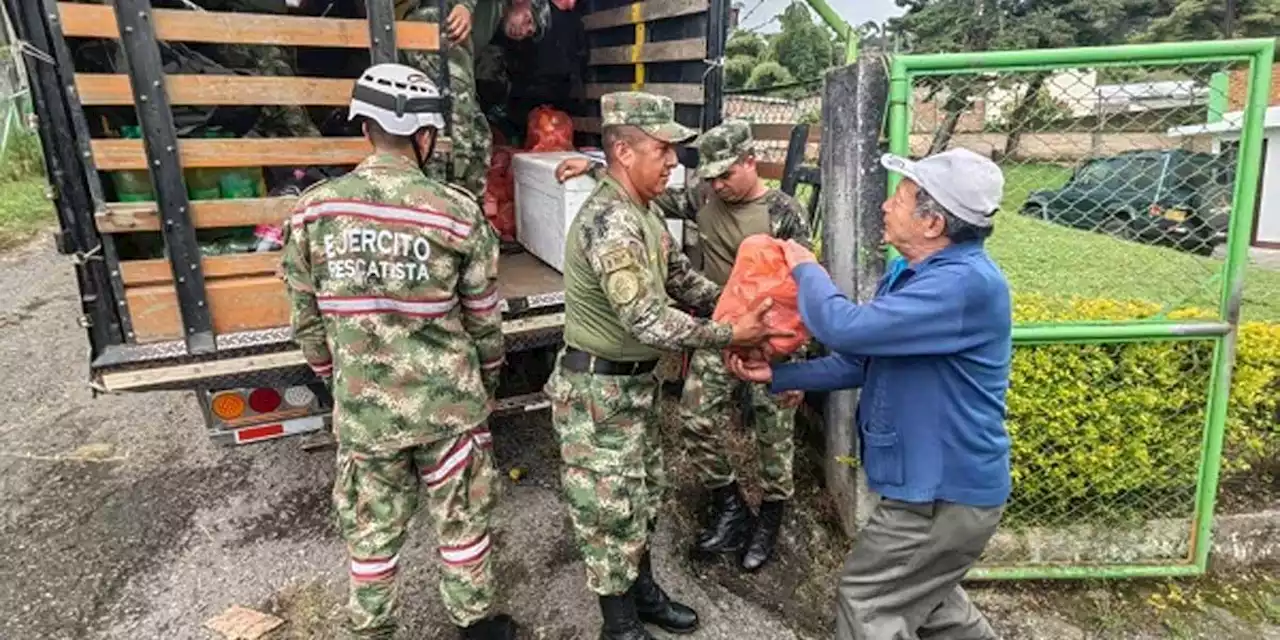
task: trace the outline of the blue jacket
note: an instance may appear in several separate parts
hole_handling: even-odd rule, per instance
[[[980,241],[952,245],[911,267],[901,258],[892,261],[872,301],[858,306],[841,293],[820,266],[807,263],[792,272],[799,285],[799,307],[806,328],[833,353],[817,360],[774,366],[772,389],[776,392],[795,389],[822,391],[862,387],[856,420],[860,436],[860,455],[871,489],[888,498],[914,503],[940,501],[987,508],[1005,503],[1010,493],[1009,440],[1004,424],[1011,353],[1011,302],[1007,280],[985,252]]]

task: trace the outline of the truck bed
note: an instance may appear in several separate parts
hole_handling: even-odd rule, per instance
[[[142,344],[125,344],[108,347],[91,365],[95,380],[106,391],[129,391],[189,387],[194,381],[209,382],[227,377],[242,376],[257,371],[278,375],[282,369],[296,369],[301,377],[306,375],[305,362],[292,339],[291,329],[288,325],[217,334],[215,354],[189,355],[182,339]],[[558,272],[526,251],[501,254],[499,265],[499,290],[503,299],[504,331],[511,352],[550,344],[558,340],[563,321],[563,276]],[[280,295],[271,297],[269,303],[288,307],[281,282]]]

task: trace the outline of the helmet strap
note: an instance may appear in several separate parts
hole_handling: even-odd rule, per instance
[[[433,126],[431,129],[431,141],[424,154],[419,143],[419,139],[417,135],[412,136],[411,141],[419,169],[426,173],[426,165],[434,152],[436,144],[437,136]]]

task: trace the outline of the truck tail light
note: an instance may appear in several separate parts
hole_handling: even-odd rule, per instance
[[[257,413],[263,414],[272,412],[279,408],[282,400],[280,393],[274,389],[268,388],[258,388],[250,393],[248,401],[249,406]]]
[[[243,415],[246,405],[245,401],[240,394],[234,391],[221,392],[213,398],[211,404],[211,409],[216,416],[225,421],[236,419]]]

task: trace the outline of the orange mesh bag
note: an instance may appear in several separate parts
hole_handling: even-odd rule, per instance
[[[772,298],[773,304],[765,314],[765,320],[770,328],[792,332],[794,336],[769,338],[770,356],[783,356],[795,352],[808,341],[809,335],[798,310],[798,287],[788,267],[783,248],[784,242],[765,234],[756,234],[746,238],[739,247],[733,268],[713,314],[713,321],[732,322],[758,305],[766,298]]]
[[[492,151],[490,166],[486,173],[486,185],[483,197],[483,207],[485,216],[502,240],[510,242],[515,240],[516,224],[514,201],[514,176],[511,170],[512,149],[504,146],[495,146]]]
[[[570,115],[546,105],[542,105],[532,110],[528,117],[526,143],[528,151],[539,152],[573,151],[573,124]]]

